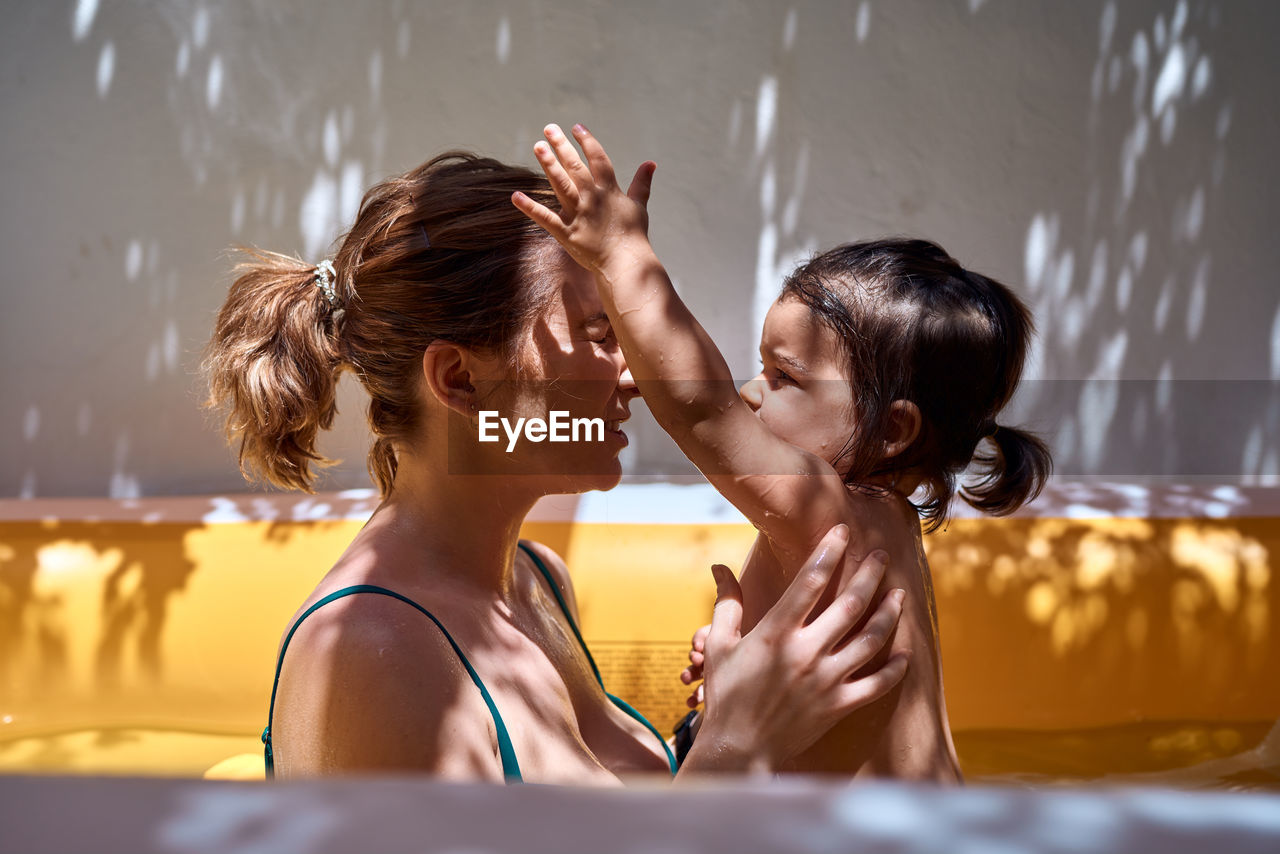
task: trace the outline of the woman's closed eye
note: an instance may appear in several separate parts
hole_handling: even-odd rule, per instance
[[[617,341],[616,336],[611,325],[607,323],[603,324],[591,324],[585,328],[585,338],[592,343],[599,345],[606,345]]]

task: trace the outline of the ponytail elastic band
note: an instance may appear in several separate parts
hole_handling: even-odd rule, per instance
[[[336,271],[331,260],[325,259],[315,267],[315,285],[321,289],[330,305],[335,307],[339,304],[338,296],[334,287],[334,282],[336,278]]]

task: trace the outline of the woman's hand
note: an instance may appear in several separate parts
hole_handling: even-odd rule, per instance
[[[810,621],[809,616],[844,557],[849,535],[845,525],[837,525],[825,536],[776,605],[746,637],[740,634],[742,614],[741,591],[734,576],[725,566],[712,567],[718,587],[713,621],[705,642],[704,679],[706,707],[701,731],[683,766],[691,771],[776,771],[787,760],[805,750],[847,714],[886,695],[905,676],[908,654],[896,654],[877,670],[852,680],[851,675],[870,662],[889,640],[900,616],[903,590],[891,590],[858,633],[849,636],[866,611],[884,574],[887,554],[874,551],[845,582],[830,605]]]
[[[550,124],[544,130],[547,141],[536,143],[534,151],[560,203],[561,210],[557,213],[517,191],[512,198],[514,205],[555,238],[581,266],[597,273],[614,264],[625,264],[649,251],[647,205],[655,164],[648,160],[638,168],[627,192],[623,193],[617,182],[611,161],[598,141],[580,124],[574,126],[573,132],[587,158],[585,163],[558,125]]]

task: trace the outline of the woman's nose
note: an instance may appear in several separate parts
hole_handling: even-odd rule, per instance
[[[639,394],[639,389],[625,361],[622,364],[622,368],[618,383],[619,388],[625,392],[635,394]]]
[[[757,411],[762,404],[762,390],[764,381],[763,374],[759,374],[754,378],[746,382],[739,390],[739,394],[741,398],[753,411]]]

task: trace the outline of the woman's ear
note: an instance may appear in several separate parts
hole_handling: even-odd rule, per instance
[[[895,457],[908,449],[919,435],[922,427],[922,416],[918,407],[914,403],[904,399],[897,399],[890,404],[889,421],[890,427],[884,444],[883,455],[885,459]]]
[[[437,339],[428,346],[422,357],[422,372],[425,387],[434,398],[449,409],[468,417],[473,417],[478,409],[477,392],[474,383],[477,358],[472,351],[454,343]]]

